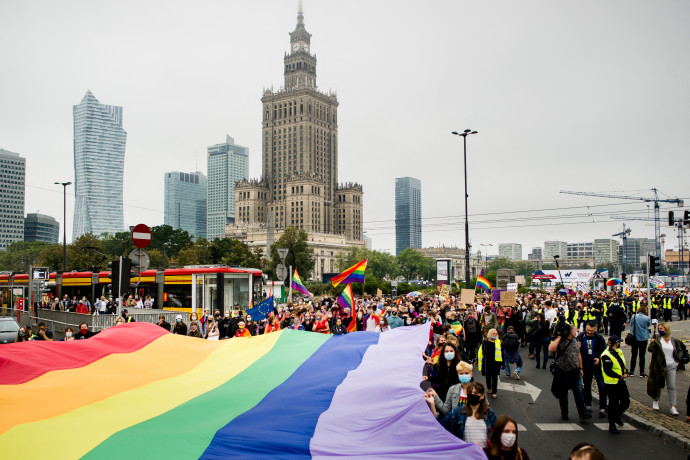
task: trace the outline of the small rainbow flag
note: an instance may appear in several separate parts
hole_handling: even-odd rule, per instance
[[[350,283],[364,283],[365,271],[368,259],[362,261],[349,268],[336,277],[332,278],[332,285],[336,288],[339,284]]]
[[[304,285],[301,279],[298,274],[297,270],[295,267],[294,274],[292,281],[292,288],[303,294],[308,296],[312,296],[312,295]]]
[[[337,300],[338,304],[339,304],[344,308],[349,308],[352,314],[353,298],[353,294],[352,289],[350,284],[348,284],[341,293]]]
[[[480,275],[477,279],[476,286],[480,287],[487,292],[491,292],[492,288],[491,284],[487,279]]]

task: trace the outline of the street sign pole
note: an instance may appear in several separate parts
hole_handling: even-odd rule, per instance
[[[117,302],[117,317],[121,316],[122,312],[122,296],[121,292],[122,290],[121,286],[122,280],[122,272],[123,258],[124,257],[120,256],[120,263],[117,275],[118,277],[118,283]]]
[[[290,276],[289,285],[289,292],[288,301],[291,302],[292,302],[292,286],[293,272],[293,268],[290,264],[289,271],[289,278]]]

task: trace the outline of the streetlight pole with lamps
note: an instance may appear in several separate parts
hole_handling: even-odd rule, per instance
[[[464,155],[464,167],[465,189],[465,241],[466,245],[465,266],[466,289],[470,287],[470,252],[469,233],[468,214],[467,171],[466,139],[468,135],[475,134],[479,132],[467,129],[461,133],[454,131],[451,134],[463,137]]]
[[[66,270],[66,186],[73,184],[70,182],[54,182],[54,184],[63,186],[63,272],[67,271]]]
[[[484,263],[485,269],[488,269],[488,265],[487,267],[488,261],[488,249],[485,253],[485,265]],[[480,244],[480,247],[493,247],[493,244]]]

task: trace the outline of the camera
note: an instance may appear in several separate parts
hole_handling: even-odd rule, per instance
[[[560,336],[562,340],[563,339],[567,339],[569,337],[571,329],[571,325],[567,323],[559,321],[556,324],[554,332],[554,337]]]

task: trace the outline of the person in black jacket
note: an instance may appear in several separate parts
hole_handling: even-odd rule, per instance
[[[157,324],[158,325],[164,329],[168,331],[171,331],[171,327],[170,323],[167,322],[164,315],[160,315],[159,318],[159,320]]]
[[[608,308],[608,312],[610,335],[620,336],[625,326],[626,322],[626,317],[625,313],[619,303],[617,299],[614,299],[612,305]]]
[[[230,315],[230,311],[225,311],[224,317],[218,322],[219,329],[220,335],[219,333],[220,340],[230,338],[234,336],[233,323],[232,319]]]
[[[597,328],[595,321],[591,321],[585,324],[585,332],[578,335],[578,339],[580,346],[580,353],[582,358],[583,372],[583,396],[586,410],[591,413],[592,399],[592,380],[596,380],[599,393],[599,417],[604,418],[606,415],[607,401],[606,392],[600,365],[600,357],[606,348],[606,340],[596,332]]]

